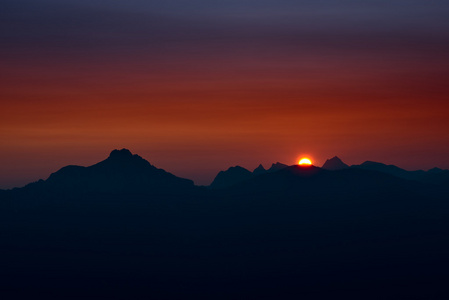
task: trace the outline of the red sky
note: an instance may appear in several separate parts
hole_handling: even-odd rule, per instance
[[[121,10],[80,6],[73,17],[51,1],[41,2],[54,10],[32,13],[12,5],[6,6],[11,12],[3,22],[10,27],[0,32],[5,44],[0,51],[0,188],[20,186],[48,175],[67,164],[89,165],[104,159],[114,148],[127,148],[145,158],[158,167],[201,184],[209,184],[218,171],[238,164],[252,170],[260,163],[267,167],[277,161],[293,165],[301,155],[310,155],[317,166],[336,154],[348,164],[359,164],[366,160],[378,161],[410,169],[449,168],[449,83],[449,29],[441,26],[435,15],[441,7],[434,7],[433,15],[412,19],[417,10],[411,10],[409,15],[384,8],[372,23],[331,14],[321,23],[309,19],[296,23],[274,18],[268,13],[257,18],[241,17],[236,21],[227,15],[217,20],[205,13],[201,17],[169,16],[162,14],[137,14],[131,18]],[[374,26],[378,20],[391,21]],[[320,12],[319,6],[309,14]]]

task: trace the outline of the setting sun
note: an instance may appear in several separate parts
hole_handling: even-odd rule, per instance
[[[299,165],[306,166],[312,165],[312,161],[308,158],[302,158],[301,160],[300,158]]]

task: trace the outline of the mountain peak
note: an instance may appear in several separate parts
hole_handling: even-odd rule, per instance
[[[264,165],[260,164],[259,165],[257,168],[253,170],[253,174],[261,174],[266,172],[266,169],[262,166]]]
[[[124,148],[120,150],[116,149],[111,152],[109,156],[109,159],[120,159],[129,158],[133,156],[133,155],[130,150]]]
[[[239,166],[234,166],[236,167],[231,167],[225,171],[221,171],[219,172],[210,186],[214,188],[223,188],[228,187],[246,180],[250,179],[253,175],[250,171],[244,168]]]
[[[328,158],[324,164],[323,164],[322,168],[328,170],[339,170],[348,168],[349,166],[342,161],[339,157],[335,156],[333,158],[329,159]]]
[[[45,183],[50,189],[76,191],[80,193],[87,192],[104,192],[108,193],[115,192],[136,192],[151,193],[165,191],[176,192],[180,190],[190,189],[194,186],[191,180],[181,178],[153,166],[146,160],[136,154],[133,155],[128,149],[115,149],[110,154],[108,158],[96,164],[87,167],[75,166],[67,166],[52,174]]]
[[[444,170],[440,168],[436,167],[433,168],[428,170],[429,173],[439,173],[444,172]]]

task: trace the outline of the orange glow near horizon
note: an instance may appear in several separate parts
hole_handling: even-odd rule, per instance
[[[327,26],[320,21],[316,29],[293,22],[260,22],[251,16],[243,32],[232,18],[204,18],[205,27],[199,31],[198,20],[174,15],[161,18],[161,26],[154,27],[154,19],[143,12],[130,17],[129,10],[118,17],[119,10],[105,10],[105,15],[85,9],[84,25],[74,28],[72,10],[63,9],[64,17],[57,15],[59,5],[49,11],[55,12],[55,25],[51,26],[47,15],[37,10],[32,17],[18,12],[15,5],[7,5],[5,28],[9,28],[6,46],[0,48],[0,189],[18,187],[48,176],[66,165],[92,165],[106,158],[113,149],[128,148],[157,167],[208,186],[219,171],[236,164],[253,171],[259,164],[269,167],[272,163],[297,164],[301,158],[308,158],[316,167],[337,154],[347,164],[359,164],[367,160],[393,164],[409,170],[438,168],[449,169],[449,125],[448,110],[449,44],[443,31],[429,30],[429,34],[416,33],[412,30],[389,32],[369,30],[362,36],[360,27]],[[342,17],[338,13],[333,20],[339,25]],[[113,19],[114,27],[106,26]]]
[[[308,158],[301,158],[298,164],[301,166],[310,166],[312,165],[312,161]]]

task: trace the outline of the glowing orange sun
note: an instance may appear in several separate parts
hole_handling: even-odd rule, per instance
[[[308,166],[312,165],[312,161],[308,158],[302,158],[300,159],[298,164],[302,166]]]

